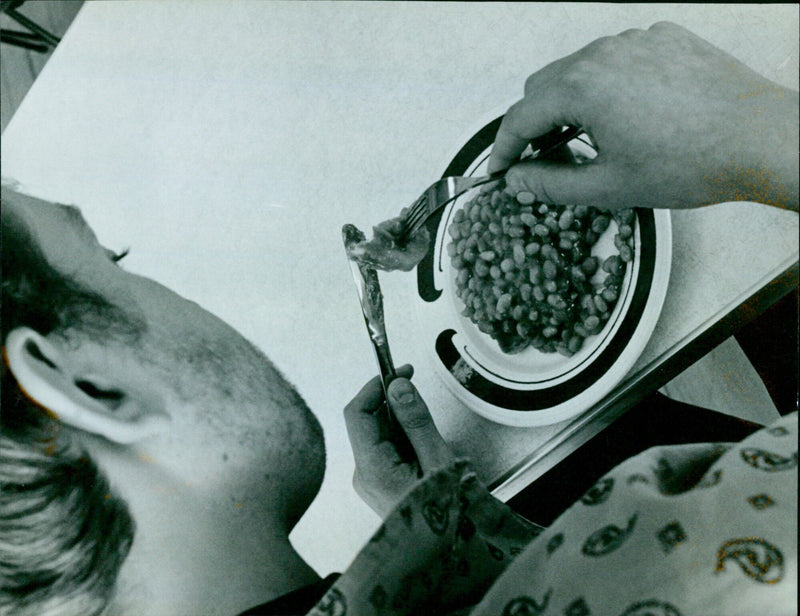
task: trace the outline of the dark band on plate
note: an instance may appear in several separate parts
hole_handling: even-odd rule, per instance
[[[448,166],[442,176],[464,175],[469,167],[494,141],[502,120],[501,116],[483,127],[462,147]],[[441,218],[446,208],[442,208],[430,216],[426,222],[432,241],[429,251],[417,267],[417,284],[419,297],[427,302],[435,302],[440,296],[443,290],[435,288],[434,279],[434,243]]]

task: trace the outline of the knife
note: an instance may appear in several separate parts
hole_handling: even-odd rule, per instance
[[[381,440],[392,440],[403,461],[414,461],[416,457],[411,443],[388,405],[388,386],[397,376],[392,359],[385,327],[382,292],[380,286],[377,272],[374,268],[358,263],[350,258],[350,249],[357,243],[366,241],[365,234],[352,224],[345,224],[342,229],[343,240],[348,257],[348,261],[355,284],[361,309],[379,369],[384,395],[384,400],[377,412]]]

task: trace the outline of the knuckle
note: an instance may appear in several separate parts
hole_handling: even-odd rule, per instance
[[[524,84],[524,92],[526,96],[531,94],[535,89],[537,81],[537,74],[535,73],[527,77]]]
[[[419,432],[429,430],[433,425],[431,417],[426,413],[419,412],[419,409],[415,409],[409,413],[398,414],[398,418],[401,422],[404,428],[409,431]]]
[[[354,401],[350,401],[344,406],[343,413],[345,417],[354,415],[357,411],[357,406]]]
[[[651,25],[649,29],[650,32],[656,34],[674,34],[685,30],[673,22],[667,21],[660,21]]]
[[[619,45],[619,40],[617,36],[603,36],[594,41],[587,46],[586,51],[597,56],[603,56],[615,53]]]
[[[597,70],[597,66],[596,62],[590,59],[584,58],[575,61],[565,73],[562,77],[562,86],[567,90],[574,95],[578,95],[590,89],[592,80]]]
[[[644,30],[637,28],[630,28],[620,33],[618,36],[625,39],[633,40],[637,40],[641,38],[645,34]]]

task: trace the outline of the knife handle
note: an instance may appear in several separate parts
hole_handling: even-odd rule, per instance
[[[416,454],[408,437],[392,412],[388,402],[388,386],[397,376],[389,350],[388,345],[375,344],[374,348],[377,360],[379,365],[384,395],[384,400],[377,412],[379,429],[379,439],[388,440],[393,443],[402,460],[406,462],[411,462],[417,459]]]

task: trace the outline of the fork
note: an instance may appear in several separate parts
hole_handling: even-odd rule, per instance
[[[401,227],[396,237],[402,241],[412,236],[425,222],[433,213],[472,188],[503,178],[510,167],[487,175],[474,177],[462,176],[450,176],[442,178],[431,184],[407,210],[401,219]],[[573,126],[555,128],[544,135],[531,140],[532,154],[521,160],[531,160],[567,143],[581,134],[584,130]]]

